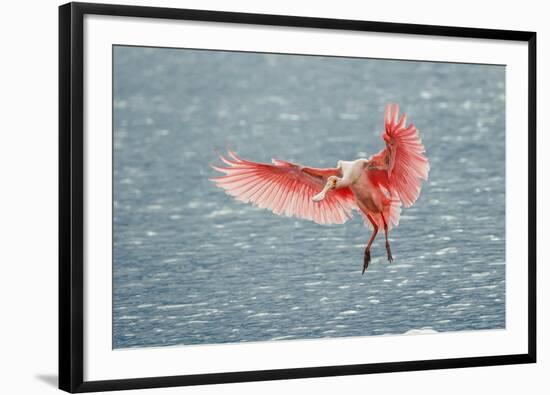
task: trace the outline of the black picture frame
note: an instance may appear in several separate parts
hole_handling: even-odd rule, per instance
[[[225,383],[393,372],[529,363],[536,363],[536,33],[532,32],[362,21],[183,9],[84,3],[69,3],[59,7],[59,388],[69,392],[84,392]],[[84,204],[84,187],[83,84],[83,18],[87,14],[230,23],[330,29],[483,39],[520,41],[528,43],[528,232],[528,302],[528,352],[523,354],[351,365],[187,375],[94,381],[84,381],[83,319],[84,313],[83,287],[84,283],[83,261],[84,251],[83,238],[85,227],[83,216]]]

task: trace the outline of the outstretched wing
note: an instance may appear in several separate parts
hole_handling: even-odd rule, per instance
[[[292,216],[313,221],[320,224],[342,224],[352,217],[352,210],[355,206],[355,200],[352,191],[348,188],[328,191],[325,199],[319,202],[312,201],[312,197],[322,190],[327,178],[331,175],[341,176],[340,170],[336,168],[329,169],[307,167],[284,161],[273,159],[273,164],[259,163],[241,159],[233,151],[228,151],[230,159],[220,155],[220,159],[228,166],[223,167],[212,165],[214,169],[226,175],[210,179],[218,186],[224,189],[226,193],[245,203],[249,202],[261,208],[266,208],[279,215]]]
[[[428,180],[429,165],[428,160],[424,154],[425,150],[414,124],[406,125],[406,113],[398,119],[399,109],[397,103],[392,106],[388,104],[386,108],[384,121],[385,125],[385,132],[381,135],[386,144],[386,148],[370,158],[373,170],[368,172],[370,179],[376,184],[382,185],[391,192],[396,192],[406,208],[410,207],[419,196],[422,180]]]

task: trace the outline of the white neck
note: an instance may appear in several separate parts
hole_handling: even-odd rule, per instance
[[[365,159],[361,158],[353,161],[339,161],[338,165],[342,172],[342,179],[337,183],[343,187],[347,187],[351,185],[355,181],[359,178],[364,170],[365,164],[369,162]]]
[[[334,189],[338,189],[346,187],[348,187],[353,183],[353,179],[350,177],[346,177],[346,174],[344,174],[344,177],[338,179],[336,183],[336,185]]]
[[[341,169],[342,173],[342,178],[338,178],[335,189],[345,188],[350,186],[359,178],[363,171],[365,164],[368,163],[366,159],[358,159],[354,161],[338,161],[337,167]],[[321,192],[312,198],[315,201],[320,201],[324,199],[326,194],[331,188],[331,185],[328,181]]]

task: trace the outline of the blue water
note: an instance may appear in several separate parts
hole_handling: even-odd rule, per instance
[[[114,235],[113,348],[396,334],[417,330],[437,332],[505,328],[505,67],[476,65],[124,47],[114,48]],[[214,151],[229,145],[245,158],[266,162],[275,157],[313,166],[334,166],[338,159],[347,160],[376,153],[384,145],[380,139],[384,107],[387,102],[398,102],[419,129],[432,169],[417,204],[403,211],[400,224],[390,235],[395,263],[387,263],[382,236],[373,244],[373,262],[362,277],[363,250],[370,235],[359,215],[344,225],[321,226],[304,220],[276,216],[270,212],[237,202],[207,179],[218,174],[207,165],[217,162]]]

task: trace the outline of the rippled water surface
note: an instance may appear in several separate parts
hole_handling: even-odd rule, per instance
[[[504,66],[494,66],[142,48],[115,47],[114,70],[114,243],[113,344],[115,348],[411,333],[418,331],[451,331],[501,328],[505,327],[505,137]],[[363,250],[370,234],[359,216],[344,225],[321,226],[311,222],[283,217],[235,201],[207,179],[217,174],[207,164],[216,162],[215,150],[223,150],[227,143],[245,158],[266,162],[275,157],[313,166],[334,166],[337,160],[347,160],[376,153],[384,145],[380,139],[384,105],[391,100],[399,103],[419,129],[431,164],[430,177],[414,207],[402,211],[400,226],[390,233],[395,263],[386,262],[382,236],[373,244],[373,261],[364,277],[361,273]]]

